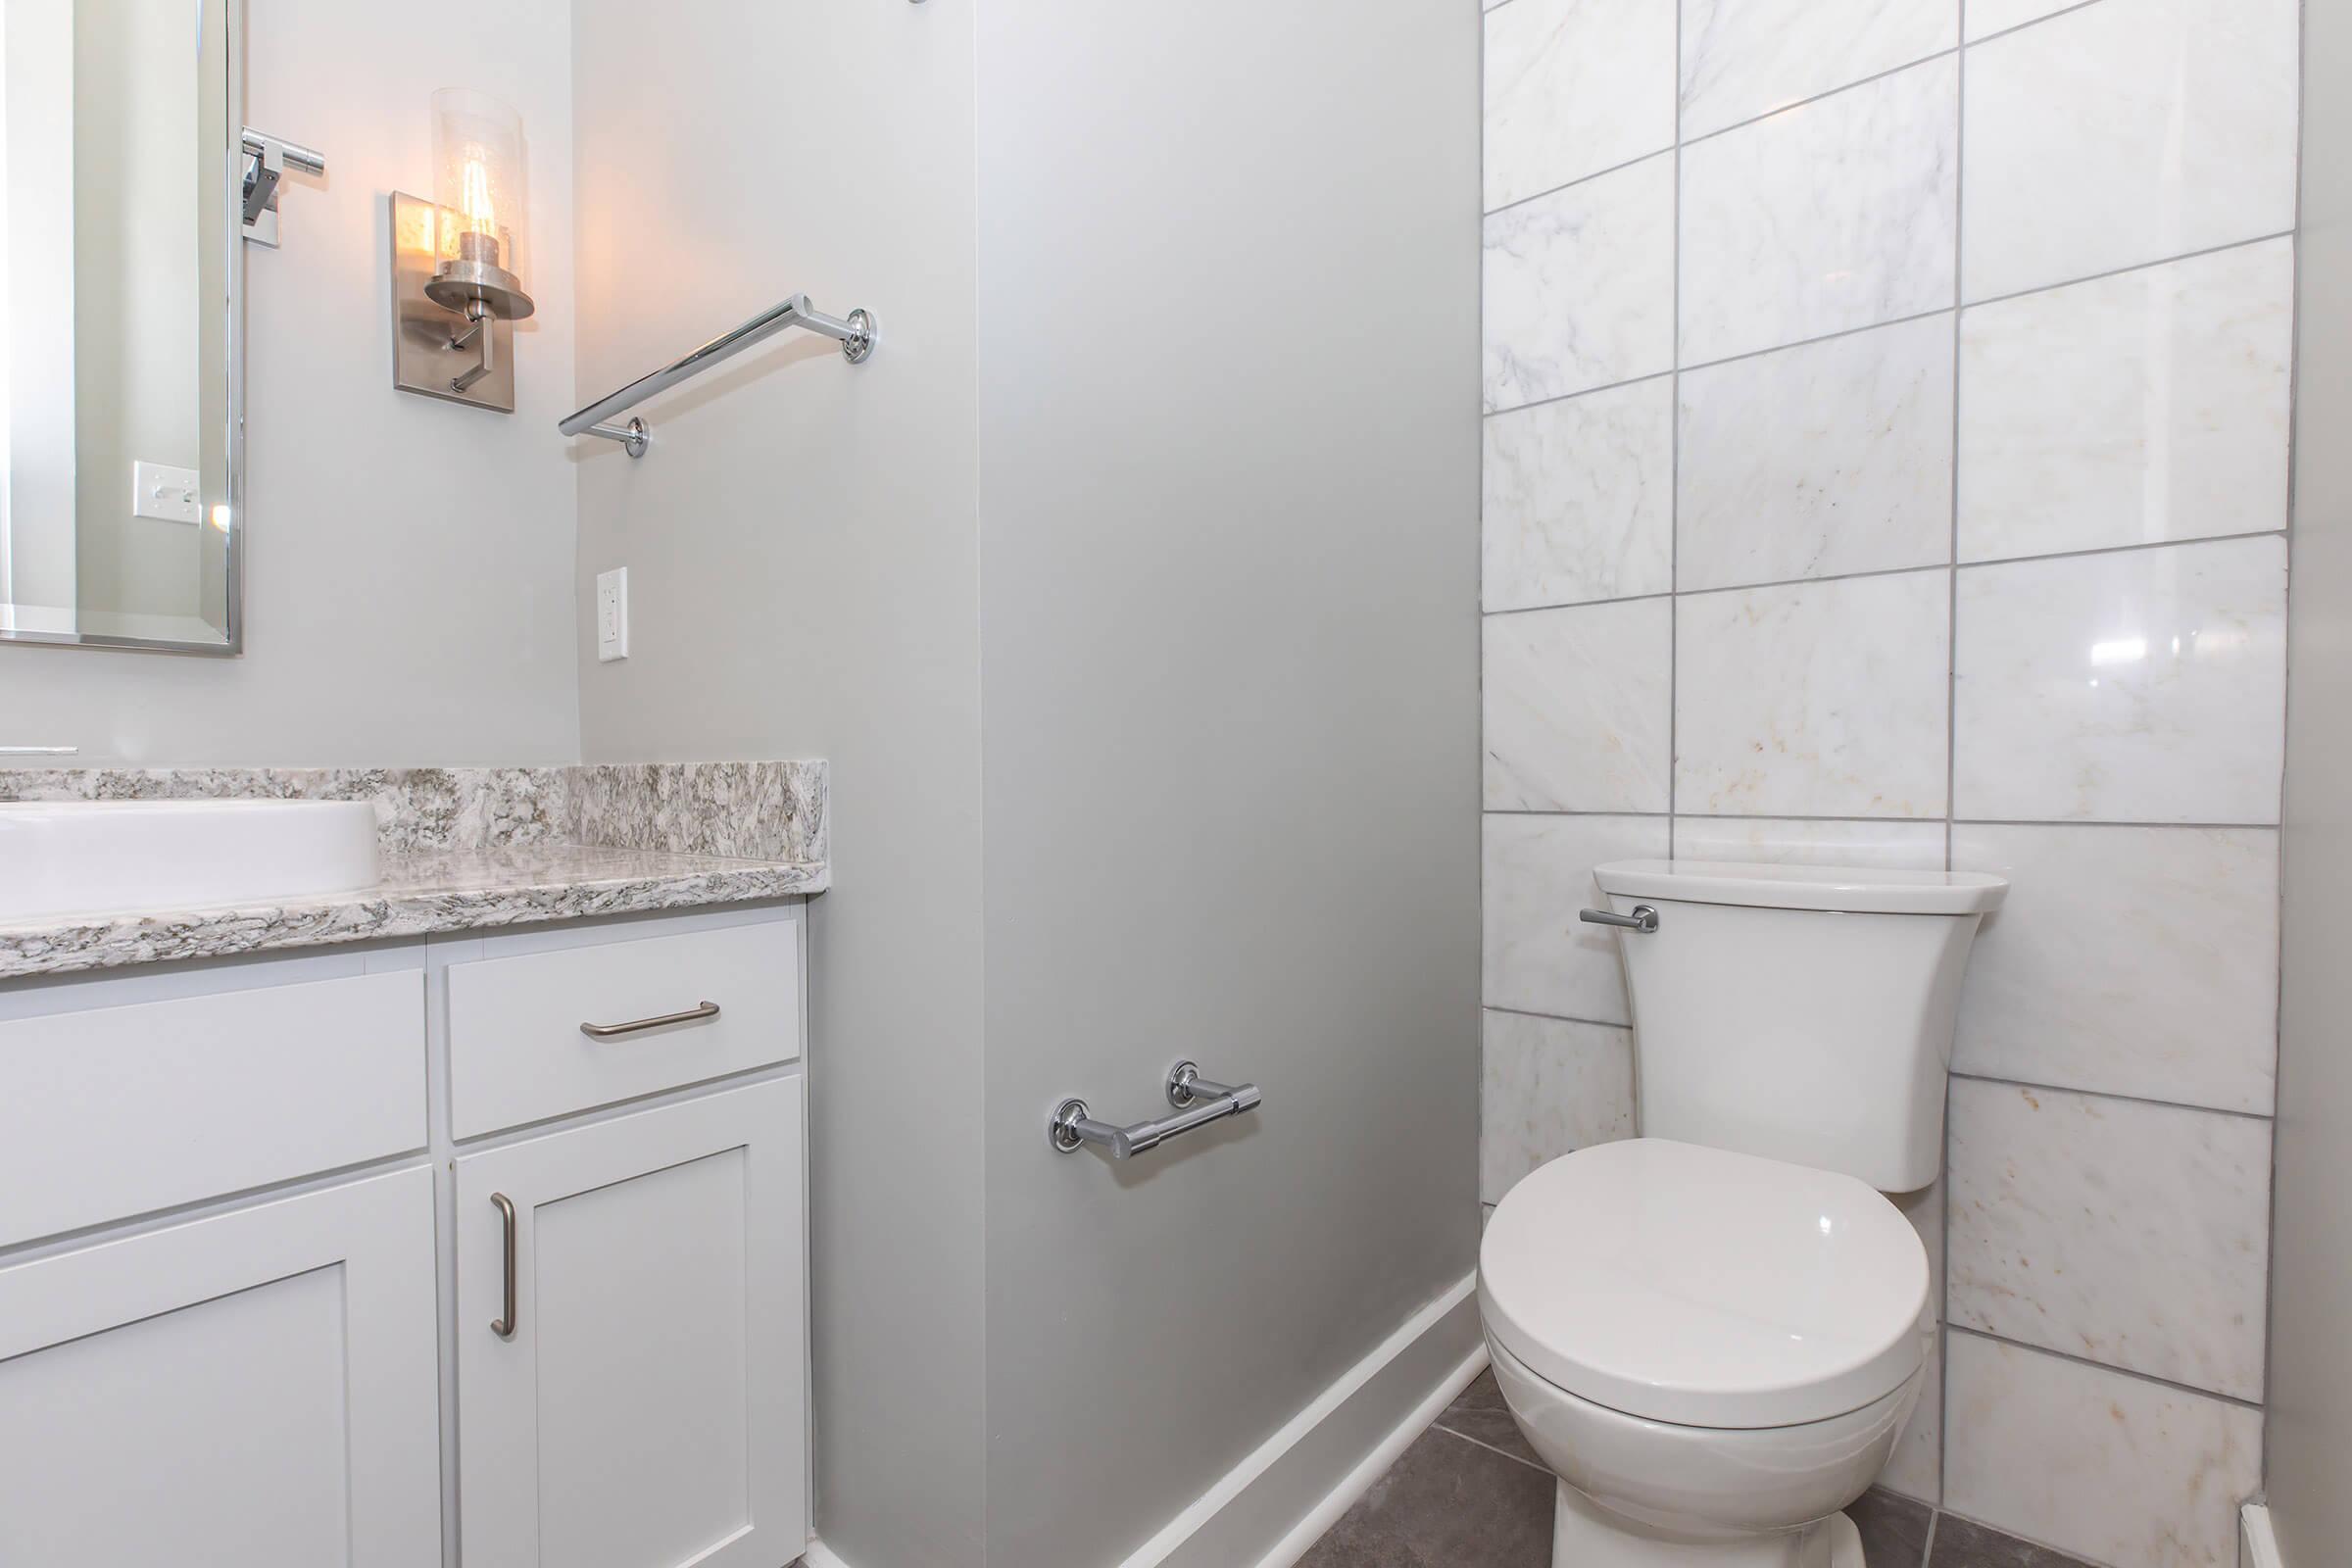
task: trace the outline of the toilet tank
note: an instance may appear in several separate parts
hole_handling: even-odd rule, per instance
[[[1597,866],[1592,875],[1610,910],[1628,916],[1643,906],[1655,911],[1654,929],[1619,929],[1635,1024],[1642,1134],[1755,1154],[1854,1176],[1886,1193],[1928,1186],[1940,1171],[1946,1075],[1964,968],[1981,918],[2000,905],[2005,881],[1979,873],[1630,859]]]

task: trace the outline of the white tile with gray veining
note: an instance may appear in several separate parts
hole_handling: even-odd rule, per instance
[[[1964,289],[1967,300],[1983,300],[2281,232],[2296,222],[2299,0],[2103,0],[1970,49],[1966,82]]]
[[[2139,1568],[2234,1568],[2237,1506],[2261,1485],[2262,1413],[2256,1409],[1955,1331],[1947,1337],[1945,1506],[1958,1514],[2098,1562]]]
[[[1484,422],[1482,551],[1483,606],[1491,612],[1664,593],[1672,586],[1674,477],[1673,380],[1659,377],[1489,416]]]
[[[1674,349],[1674,156],[1661,155],[1489,216],[1484,221],[1484,406],[1494,412],[1657,373],[1671,368]]]
[[[2278,956],[2278,833],[2268,828],[1960,824],[1953,829],[1952,865],[2004,875],[2011,885],[2002,908],[1984,921],[1971,955],[1952,1059],[1956,1071],[2268,1115],[2274,1103]]]
[[[1972,308],[1963,315],[1959,441],[1959,546],[1962,560],[2008,558],[2279,529],[2286,519],[2294,282],[2293,242],[2282,238]]]
[[[1663,816],[1486,815],[1483,825],[1483,1000],[1491,1006],[1608,1023],[1630,1022],[1617,937],[1607,928],[1579,922],[1579,908],[1597,906],[1600,898],[1591,879],[1593,865],[1620,858],[1662,858],[1669,854],[1668,822]]]
[[[1674,856],[1686,859],[1942,870],[1945,860],[1946,831],[1944,822],[1890,819],[1828,820],[1677,815],[1674,824]]]
[[[1945,314],[1686,372],[1680,379],[1678,588],[1688,591],[1941,564],[1949,560],[1953,423],[1952,322]]]
[[[1676,139],[1674,13],[1663,0],[1519,0],[1485,17],[1484,120],[1485,208],[1491,211],[1671,147]]]
[[[1957,43],[1957,24],[1951,0],[1682,0],[1682,135],[1701,136],[1921,60]]]
[[[1948,1316],[1960,1326],[2251,1401],[2262,1397],[2272,1127],[2262,1118],[1956,1078],[1949,1100]]]
[[[1978,819],[2274,824],[2278,820],[2283,737],[2285,549],[2278,537],[2254,538],[1960,568],[1958,591],[1955,814]]]
[[[1481,1198],[1484,1202],[1497,1202],[1514,1184],[1544,1162],[1593,1144],[1631,1137],[1635,1132],[1634,1067],[1631,1030],[1621,1027],[1488,1010],[1483,1014],[1482,1070]]]
[[[1697,814],[1940,817],[1945,802],[1948,571],[1935,570],[1682,597],[1677,606],[1676,803]]]
[[[1690,366],[1938,310],[1953,305],[1957,177],[1957,67],[1945,56],[1693,144],[1683,151],[1680,364]]]
[[[1484,804],[1489,810],[1664,811],[1668,805],[1672,705],[1672,608],[1666,598],[1494,614],[1483,623]]]

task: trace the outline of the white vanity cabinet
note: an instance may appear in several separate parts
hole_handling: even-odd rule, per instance
[[[415,1568],[441,1555],[431,1174],[414,1167],[0,1268],[0,1564],[86,1568],[170,1564],[176,1568]]]
[[[808,1545],[803,906],[791,901],[0,985],[0,1564],[7,1568],[785,1568]]]
[[[460,1532],[467,1563],[562,1564],[579,1568],[782,1568],[807,1547],[802,1276],[802,1083],[785,1077],[460,1157],[457,1172]]]

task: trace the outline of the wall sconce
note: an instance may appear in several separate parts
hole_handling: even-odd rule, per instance
[[[509,412],[514,409],[512,325],[536,310],[523,281],[527,198],[522,124],[517,111],[482,93],[445,88],[433,94],[434,200],[393,192],[391,220],[396,389]]]

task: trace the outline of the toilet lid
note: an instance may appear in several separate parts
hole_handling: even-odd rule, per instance
[[[1586,1399],[1622,1412],[1680,1425],[1745,1429],[1793,1425],[1854,1411],[1897,1389],[1921,1364],[1929,1280],[1925,1248],[1907,1220],[1884,1196],[1849,1176],[1656,1138],[1596,1145],[1547,1163],[1510,1190],[1490,1217],[1480,1250],[1480,1302],[1488,1332],[1539,1376]]]

